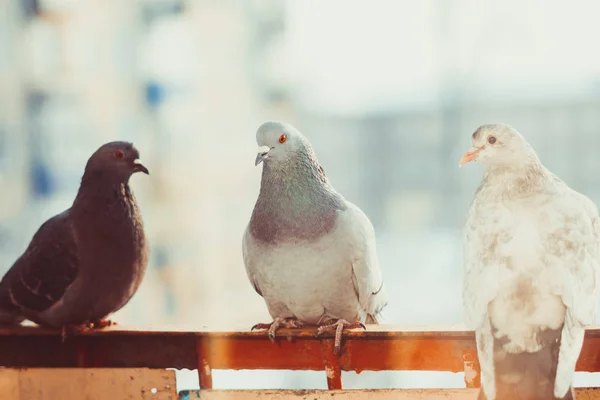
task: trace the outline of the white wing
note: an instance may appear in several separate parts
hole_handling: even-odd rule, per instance
[[[599,286],[598,281],[600,274],[600,228],[597,208],[588,198],[566,187],[565,200],[557,204],[558,210],[564,217],[564,236],[552,244],[552,254],[558,257],[564,252],[564,274],[561,278],[562,285],[560,292],[563,302],[567,308],[564,325],[561,334],[561,343],[554,391],[555,397],[563,398],[572,384],[575,366],[580,354],[585,334],[585,326],[595,323],[596,299]]]
[[[350,246],[354,288],[357,294],[360,306],[372,320],[367,322],[377,322],[376,317],[387,303],[387,295],[383,283],[382,274],[377,261],[375,234],[373,226],[367,216],[354,204],[346,202],[348,208],[339,213],[338,228],[347,233],[349,246]]]
[[[564,217],[564,235],[557,242],[552,244],[555,250],[553,256],[562,257],[561,250],[564,251],[563,261],[564,267],[563,285],[561,294],[564,303],[573,315],[574,319],[584,325],[589,325],[595,322],[596,295],[599,287],[598,282],[600,275],[600,224],[597,207],[586,197],[570,189],[565,187],[566,191],[563,201],[556,205],[557,211]]]
[[[493,399],[496,393],[493,361],[494,353],[494,339],[487,311],[488,304],[497,296],[500,269],[491,258],[485,256],[490,243],[486,243],[486,236],[481,234],[482,226],[485,222],[486,213],[481,211],[476,196],[468,213],[464,231],[464,256],[463,303],[464,321],[468,328],[475,330],[482,385],[486,398]]]
[[[463,246],[464,262],[465,269],[463,283],[463,303],[464,321],[468,328],[475,329],[486,325],[488,303],[497,296],[500,266],[495,264],[493,260],[486,255],[490,244],[486,242],[486,236],[482,234],[481,229],[485,222],[485,210],[481,212],[476,198],[470,208],[464,230]]]
[[[600,264],[600,233],[597,207],[589,200],[557,180],[557,191],[544,206],[553,227],[547,238],[545,258],[544,262],[559,274],[557,287],[553,288],[556,294],[561,297],[567,309],[562,335],[555,384],[555,395],[562,398],[571,386],[576,362],[580,354],[584,333],[584,326],[594,323]],[[478,208],[477,197],[469,212],[464,234],[465,273],[463,295],[465,321],[469,328],[478,330],[478,337],[492,338],[491,328],[488,322],[487,306],[497,296],[500,267],[494,259],[485,257],[493,243],[486,243],[485,226],[485,219],[490,217],[494,210]],[[493,349],[489,346],[479,347],[483,381],[493,381]],[[489,398],[493,393],[485,393]],[[494,391],[493,386],[488,390]]]

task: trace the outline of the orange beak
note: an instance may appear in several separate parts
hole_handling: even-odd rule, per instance
[[[459,167],[461,167],[465,164],[470,162],[474,160],[477,154],[481,149],[481,148],[472,147],[467,152],[461,159],[459,163]]]

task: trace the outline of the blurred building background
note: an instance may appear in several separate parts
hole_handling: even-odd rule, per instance
[[[152,176],[134,176],[132,183],[143,212],[152,247],[151,265],[141,291],[115,319],[124,326],[175,329],[246,329],[269,318],[265,305],[248,283],[241,258],[241,238],[258,193],[261,170],[254,167],[256,127],[269,118],[290,121],[307,135],[335,187],[368,214],[376,227],[380,262],[391,298],[385,313],[387,324],[461,324],[461,227],[482,171],[475,165],[458,170],[458,161],[470,144],[470,134],[482,123],[505,122],[514,126],[528,138],[546,165],[574,188],[600,202],[600,53],[598,49],[600,4],[595,0],[552,1],[532,0],[319,1],[281,0],[0,0],[0,272],[8,269],[43,221],[71,205],[87,158],[102,143],[118,139],[135,141]],[[256,388],[324,388],[323,373],[216,371],[215,387]],[[346,387],[462,387],[461,373],[366,373],[345,375]],[[194,373],[181,373],[181,388],[198,387]],[[598,385],[590,375],[579,374],[576,383]]]

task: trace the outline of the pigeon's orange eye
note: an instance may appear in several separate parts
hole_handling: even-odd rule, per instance
[[[117,159],[122,159],[124,156],[124,152],[120,150],[116,150],[114,154]]]
[[[286,142],[287,138],[288,137],[284,134],[282,134],[279,138],[278,140],[280,144],[282,144]]]
[[[488,143],[491,144],[492,144],[496,143],[497,139],[495,138],[497,137],[491,136],[489,137],[488,138]]]

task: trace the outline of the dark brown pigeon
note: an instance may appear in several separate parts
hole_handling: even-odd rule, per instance
[[[24,254],[17,260],[0,282],[0,325],[16,325],[27,319],[43,326],[61,329],[91,327],[102,327],[112,324],[105,318],[124,306],[137,290],[143,278],[149,258],[149,251],[139,210],[128,183],[132,173],[141,172],[148,174],[148,170],[138,162],[140,152],[129,142],[112,142],[102,146],[88,160],[77,196],[71,208],[46,221],[35,234]]]

